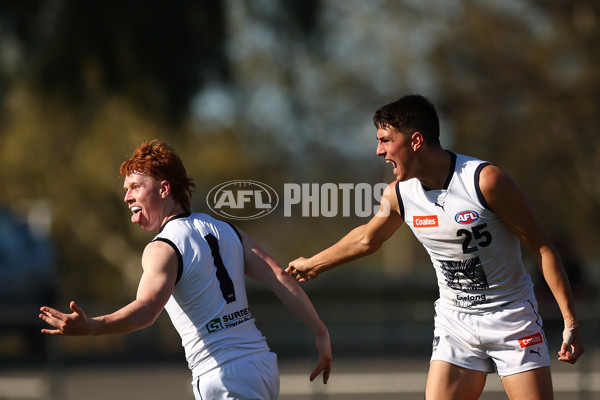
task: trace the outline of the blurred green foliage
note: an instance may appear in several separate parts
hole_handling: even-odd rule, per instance
[[[286,182],[385,182],[394,178],[375,154],[375,133],[370,120],[375,109],[409,92],[420,92],[431,98],[440,110],[444,140],[449,149],[487,159],[504,168],[520,182],[545,226],[553,233],[570,237],[582,259],[597,260],[600,216],[600,146],[598,142],[600,4],[594,0],[416,2],[412,1],[175,1],[99,1],[40,0],[3,2],[0,8],[0,177],[4,184],[0,204],[19,207],[34,199],[49,199],[53,212],[53,233],[58,249],[62,296],[114,304],[133,297],[139,276],[141,249],[152,236],[129,223],[130,213],[123,203],[118,167],[140,142],[158,137],[177,148],[197,186],[193,201],[194,210],[208,212],[203,197],[215,184],[234,179],[255,179],[278,189]],[[363,220],[358,218],[284,218],[280,211],[258,220],[238,224],[257,238],[283,263],[326,247]],[[388,272],[398,264],[427,264],[424,254],[406,233],[400,232],[381,254],[370,256],[365,265],[385,265]]]

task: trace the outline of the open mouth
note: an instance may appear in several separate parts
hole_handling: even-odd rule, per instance
[[[393,168],[395,169],[397,166],[396,162],[392,160],[386,160],[385,159],[386,163],[388,163],[392,164]]]
[[[141,211],[142,210],[141,207],[137,206],[134,206],[129,209],[135,214]]]

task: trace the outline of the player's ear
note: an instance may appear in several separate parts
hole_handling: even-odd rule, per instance
[[[170,184],[168,181],[164,180],[160,182],[160,187],[159,192],[161,196],[163,199],[167,197],[171,192]]]
[[[410,140],[410,144],[412,151],[416,151],[423,146],[424,142],[424,139],[423,134],[417,131],[412,134]]]

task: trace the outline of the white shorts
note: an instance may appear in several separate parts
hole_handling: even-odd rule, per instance
[[[195,400],[276,400],[279,396],[280,381],[276,354],[271,352],[261,352],[248,355],[228,362],[194,379],[192,383]]]
[[[500,310],[486,313],[466,313],[445,306],[438,300],[435,305],[434,336],[431,361],[444,361],[465,368],[489,373],[496,371],[502,377],[541,367],[550,366],[550,359],[545,336],[542,327],[542,320],[538,313],[536,300],[532,299],[508,306]]]

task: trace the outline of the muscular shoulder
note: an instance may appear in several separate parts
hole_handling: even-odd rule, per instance
[[[521,189],[515,181],[508,174],[498,167],[494,165],[487,165],[481,171],[479,183],[481,192],[491,209],[498,215],[504,218],[510,214],[514,214],[523,211],[529,206]]]
[[[142,257],[142,264],[145,269],[149,267],[152,268],[156,266],[160,266],[163,267],[167,265],[173,265],[177,266],[177,254],[171,243],[161,240],[154,240],[146,245]]]
[[[516,183],[508,174],[498,167],[492,164],[488,164],[482,168],[479,177],[479,186],[488,203],[493,202],[495,198],[502,197],[506,194],[505,191],[511,191],[518,190],[518,187]]]

